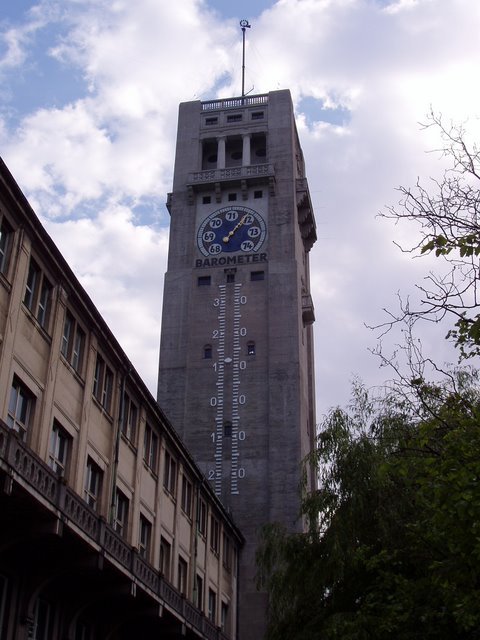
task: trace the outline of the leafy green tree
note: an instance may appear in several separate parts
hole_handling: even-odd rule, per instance
[[[462,638],[478,638],[480,626],[480,432],[479,428],[480,406],[474,373],[461,372],[456,377],[457,385],[428,385],[421,381],[415,382],[423,401],[413,405],[396,393],[373,399],[358,383],[354,389],[354,400],[349,410],[336,409],[325,419],[313,457],[320,473],[320,490],[304,498],[303,513],[309,524],[308,533],[292,535],[274,524],[265,530],[263,543],[258,553],[259,580],[270,596],[268,640],[330,640]]]

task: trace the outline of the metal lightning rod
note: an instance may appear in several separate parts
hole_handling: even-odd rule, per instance
[[[243,19],[240,22],[240,26],[242,30],[243,49],[242,54],[242,94],[241,92],[242,99],[245,95],[245,36],[246,28],[250,28],[251,26],[247,20]]]

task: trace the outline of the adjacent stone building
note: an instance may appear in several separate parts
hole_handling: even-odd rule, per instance
[[[5,165],[0,161],[0,637],[5,640],[119,640],[129,638],[235,638],[237,619],[237,561],[243,538],[169,422],[30,207]]]

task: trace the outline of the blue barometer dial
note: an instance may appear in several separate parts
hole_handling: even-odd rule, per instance
[[[266,223],[259,213],[250,208],[242,206],[228,206],[211,213],[201,224],[197,233],[197,244],[199,249],[204,256],[214,256],[222,253],[243,252],[247,253],[259,251],[266,238]]]

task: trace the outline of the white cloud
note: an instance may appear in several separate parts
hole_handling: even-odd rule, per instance
[[[159,329],[161,318],[161,304],[168,245],[168,229],[156,231],[150,227],[135,224],[130,209],[117,205],[106,206],[94,219],[71,220],[66,222],[46,221],[46,227],[81,283],[89,293],[113,332],[152,392],[156,394],[156,380],[158,368]]]
[[[400,0],[388,3],[369,0],[281,0],[254,20],[247,34],[246,88],[258,93],[289,87],[296,105],[307,95],[321,100],[327,108],[347,108],[349,119],[342,126],[314,123],[300,113],[298,123],[320,238],[312,252],[312,287],[316,311],[316,351],[319,409],[348,398],[348,381],[355,372],[376,383],[386,376],[366,350],[376,339],[363,325],[382,320],[382,306],[395,307],[396,290],[410,291],[427,267],[424,261],[412,261],[393,246],[392,239],[409,240],[414,232],[374,218],[380,209],[398,199],[395,186],[414,183],[419,176],[439,175],[443,166],[437,155],[425,152],[440,145],[433,131],[419,128],[431,106],[455,122],[470,117],[473,130],[478,131],[479,87],[475,80],[480,59],[477,43],[480,24],[480,4],[475,0]],[[235,20],[225,22],[208,9],[208,3],[192,0],[170,3],[151,0],[70,2],[42,1],[23,23],[11,31],[11,43],[4,60],[4,74],[15,64],[24,74],[33,73],[25,64],[32,43],[44,24],[57,36],[47,43],[47,54],[80,78],[81,97],[71,103],[32,111],[12,130],[6,119],[1,132],[3,156],[29,198],[48,223],[49,230],[139,369],[153,385],[157,363],[160,307],[166,248],[165,232],[158,228],[167,191],[171,188],[177,106],[180,101],[212,98],[216,89],[223,95],[239,94],[241,83],[241,33]],[[148,229],[131,213],[137,204],[153,210],[156,225]],[[429,328],[423,338],[441,350]],[[142,318],[142,332],[137,331],[138,318]],[[148,268],[158,260],[158,271]]]

